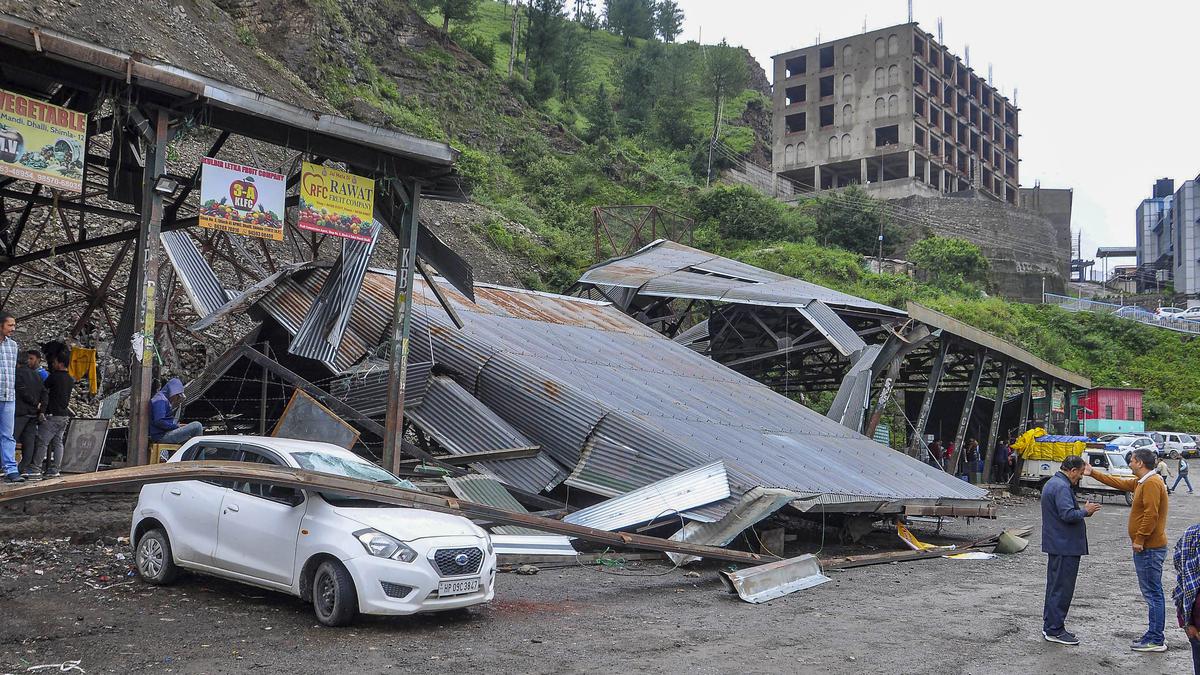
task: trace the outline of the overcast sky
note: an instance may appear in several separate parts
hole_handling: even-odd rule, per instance
[[[1022,0],[991,2],[914,0],[914,20],[936,37],[938,16],[943,20],[944,44],[960,57],[969,43],[972,68],[986,78],[988,63],[993,63],[994,84],[1011,98],[1015,87],[1020,113],[1021,186],[1074,187],[1073,231],[1082,230],[1084,257],[1092,257],[1098,245],[1134,245],[1134,211],[1159,177],[1171,177],[1179,184],[1200,174],[1200,81],[1195,74],[1200,54],[1200,2],[1152,0],[1117,4]],[[724,38],[751,51],[771,78],[771,55],[802,47],[862,32],[864,20],[869,31],[907,21],[907,0],[841,0],[817,3],[784,0],[678,0],[686,15],[683,40],[701,37],[710,44]]]

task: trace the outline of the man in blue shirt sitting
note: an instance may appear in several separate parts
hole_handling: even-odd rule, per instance
[[[176,412],[183,401],[184,386],[179,378],[172,378],[151,398],[150,405],[149,437],[153,442],[168,444],[181,444],[194,437],[203,434],[203,425],[197,420],[182,426],[178,421]]]

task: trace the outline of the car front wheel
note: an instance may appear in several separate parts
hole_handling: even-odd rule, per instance
[[[345,626],[352,621],[357,612],[357,596],[353,581],[348,571],[340,562],[328,560],[321,563],[314,574],[312,593],[315,614],[321,624],[332,627]]]
[[[174,581],[178,574],[178,569],[173,561],[170,542],[165,531],[157,528],[145,533],[138,542],[136,552],[136,565],[139,576],[148,583],[156,585],[166,585]]]
[[[1126,492],[1124,494],[1124,499],[1127,506],[1132,506],[1133,501],[1133,497],[1132,493]]]

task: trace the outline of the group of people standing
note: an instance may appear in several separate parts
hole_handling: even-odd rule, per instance
[[[1135,652],[1162,652],[1167,650],[1165,635],[1165,601],[1161,578],[1168,545],[1166,530],[1169,503],[1166,483],[1157,469],[1161,462],[1153,451],[1141,448],[1131,455],[1129,462],[1134,477],[1113,476],[1093,467],[1080,456],[1072,455],[1063,459],[1058,472],[1043,486],[1041,498],[1042,522],[1042,549],[1047,555],[1047,576],[1043,617],[1043,636],[1046,641],[1068,645],[1079,645],[1079,639],[1065,627],[1065,621],[1072,600],[1081,558],[1089,553],[1085,521],[1100,510],[1102,506],[1088,501],[1080,507],[1073,490],[1086,475],[1110,487],[1133,494],[1127,527],[1133,562],[1140,591],[1148,607],[1148,628],[1130,647]],[[1173,561],[1177,574],[1177,584],[1173,597],[1179,624],[1191,643],[1195,672],[1200,673],[1200,606],[1197,601],[1200,593],[1200,524],[1189,528],[1175,544]]]
[[[29,479],[58,476],[63,453],[63,440],[71,417],[70,398],[75,382],[68,371],[71,358],[70,348],[60,342],[48,343],[45,354],[37,350],[22,351],[12,335],[16,327],[15,317],[0,311],[0,465],[7,483],[19,483]],[[19,438],[22,447],[21,462],[16,461],[16,443]],[[43,358],[50,368],[43,366]]]
[[[929,455],[926,461],[931,465],[951,472],[956,471],[965,476],[968,481],[977,482],[984,472],[986,457],[978,441],[970,437],[964,444],[961,458],[956,457],[956,449],[953,441],[949,441],[944,445],[936,438],[928,445]],[[992,459],[993,465],[991,477],[992,482],[1000,483],[1007,482],[1011,476],[1015,466],[1016,456],[1011,446],[1015,441],[1015,437],[998,441]]]

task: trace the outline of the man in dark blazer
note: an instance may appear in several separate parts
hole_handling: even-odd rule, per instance
[[[1076,500],[1073,489],[1083,477],[1086,463],[1080,456],[1072,455],[1063,459],[1059,471],[1044,484],[1041,494],[1042,524],[1042,550],[1048,555],[1047,574],[1043,619],[1043,636],[1046,641],[1069,645],[1079,645],[1077,637],[1065,629],[1065,621],[1073,596],[1081,556],[1088,554],[1088,545],[1084,520],[1100,509],[1100,505],[1088,501],[1081,509]]]

